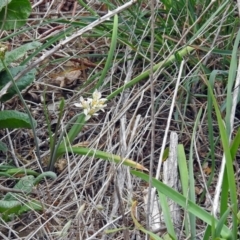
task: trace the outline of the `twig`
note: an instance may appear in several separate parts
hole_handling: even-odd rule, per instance
[[[5,192],[20,193],[26,193],[24,194],[29,193],[29,192],[28,192],[16,189],[10,188],[5,187],[0,184],[0,191]],[[37,193],[34,189],[33,191],[30,192],[35,194]]]
[[[17,159],[14,149],[10,135],[10,133],[8,129],[6,129],[7,133],[8,141],[9,139],[9,144],[11,149],[11,153],[14,160],[15,165],[18,167],[19,167],[18,159]]]

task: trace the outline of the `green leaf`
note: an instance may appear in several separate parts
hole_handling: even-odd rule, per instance
[[[213,93],[212,87],[211,86],[209,82],[206,82],[208,89],[209,93],[212,97],[213,103],[217,117],[218,125],[220,133],[223,148],[225,157],[226,159],[226,170],[224,173],[223,184],[222,188],[225,191],[221,191],[226,193],[228,192],[227,189],[231,190],[230,191],[230,198],[233,212],[231,221],[233,226],[232,229],[233,238],[236,239],[237,233],[237,218],[234,214],[238,212],[238,207],[237,192],[235,176],[232,161],[232,157],[228,137],[227,122],[226,124],[226,128],[225,128],[219,107],[218,108],[218,103]],[[227,194],[224,197],[224,199],[221,195],[221,215],[225,212],[226,212],[226,203],[228,202],[228,198]],[[228,188],[223,186],[228,182],[227,184]],[[222,204],[225,204],[224,208],[223,209]],[[240,36],[239,34],[239,38],[240,40]]]
[[[5,171],[16,167],[13,165],[2,164],[1,166],[0,164],[0,171]]]
[[[19,215],[25,212],[32,211],[30,210],[41,211],[42,209],[42,205],[39,201],[33,200],[31,201],[30,201],[22,206],[21,207],[18,212]]]
[[[109,153],[102,151],[97,150],[83,147],[70,147],[68,148],[59,148],[58,154],[60,156],[65,153],[67,152],[77,154],[79,155],[92,156],[96,158],[101,158],[101,159],[110,161],[114,162],[118,164],[121,163],[127,166],[137,169],[148,171],[149,170],[142,165],[130,159],[127,159],[123,157]]]
[[[31,126],[29,118],[27,114],[18,111],[12,110],[3,110],[5,111],[0,111],[0,129],[7,128],[15,129],[16,128],[31,128]],[[36,127],[36,122],[33,118],[33,122]]]
[[[0,10],[1,12],[2,8],[6,7],[12,0],[1,0],[0,3]]]
[[[0,142],[0,151],[1,151],[5,153],[6,153],[8,149],[6,144],[1,141]]]
[[[24,90],[27,86],[28,86],[34,81],[35,77],[36,70],[34,69],[33,69],[27,73],[16,82],[17,85],[20,91]],[[0,73],[0,89],[4,87],[7,83],[11,81],[11,79],[9,75],[6,71]],[[6,101],[10,99],[17,93],[14,87],[15,86],[13,86],[9,88],[7,92],[0,100],[2,101]],[[24,69],[25,69],[25,66],[17,66],[19,67],[9,68],[9,70],[13,77],[14,77]]]
[[[26,176],[22,177],[14,187],[14,189],[20,190],[26,193],[30,193],[32,191],[34,184],[34,180],[35,180],[34,176],[30,175],[28,176]],[[20,195],[16,193],[11,193],[9,192],[5,195],[4,200],[10,201],[8,200],[16,200],[19,198],[16,196]]]
[[[167,232],[173,236],[172,240],[173,239],[175,240],[177,239],[174,228],[173,223],[171,216],[170,207],[169,209],[169,204],[165,195],[158,191],[159,201],[159,203],[161,207],[163,214],[165,224],[167,228]]]
[[[218,237],[220,237],[220,234],[223,227],[226,222],[228,217],[229,217],[229,214],[231,210],[231,208],[228,208],[226,212],[222,215],[216,227],[215,232],[215,238]]]
[[[0,200],[0,212],[3,212],[11,208],[13,208],[20,205],[22,204],[18,201],[14,200],[12,201]]]
[[[20,174],[21,175],[25,174],[26,175],[30,175],[37,176],[40,174],[35,171],[30,169],[22,168],[17,168],[13,166],[12,167],[9,165],[3,165],[3,168],[1,165],[0,170],[3,171],[7,171],[5,172],[11,176]]]
[[[112,64],[112,60],[116,51],[117,38],[118,26],[118,15],[115,15],[114,18],[113,31],[111,39],[111,43],[110,48],[107,59],[106,63],[102,72],[101,76],[96,85],[94,89],[99,89],[102,85],[107,73],[110,68]]]
[[[240,142],[240,129],[239,127],[236,135],[233,140],[231,144],[231,150],[232,160],[235,160],[237,152],[239,148]]]
[[[153,186],[160,192],[166,196],[167,197],[171,199],[187,211],[193,214],[198,218],[210,225],[212,225],[212,215],[204,210],[204,209],[198,206],[198,205],[187,199],[181,194],[158,180],[153,178],[152,181]],[[133,170],[131,170],[131,173],[147,182],[149,181],[149,176],[146,174]],[[230,238],[232,234],[230,230],[224,225],[221,231],[222,236],[227,238],[228,239]],[[217,223],[217,221],[215,218],[215,223]]]
[[[46,171],[48,172],[44,172],[37,177],[34,181],[34,185],[38,184],[43,178],[48,177],[53,178],[51,179],[56,179],[57,177],[56,173],[55,173],[51,171]]]
[[[42,44],[42,43],[35,41],[28,43],[21,46],[9,52],[6,52],[5,57],[5,61],[6,65],[8,65],[13,62],[16,62],[16,60],[20,60],[19,59],[24,57],[27,51],[35,49],[41,46]],[[4,68],[3,64],[0,61],[0,70],[1,72]]]
[[[14,215],[14,214],[18,214],[18,212],[21,208],[21,202],[20,202],[16,200],[12,200],[8,201],[4,200],[0,200],[0,207],[1,219],[5,220],[3,221],[7,221],[11,220]]]
[[[14,29],[19,28],[25,24],[31,12],[31,5],[29,1],[30,0],[12,0],[7,6],[3,6],[6,5],[5,2],[0,5],[0,9],[2,7],[1,11],[0,12],[0,25],[2,30],[10,30]]]
[[[0,212],[5,214],[8,215],[6,214],[16,213],[20,210],[21,206],[21,203],[19,201],[13,200],[8,201],[6,200],[0,200]]]

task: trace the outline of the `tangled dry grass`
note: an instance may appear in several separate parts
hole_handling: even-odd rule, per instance
[[[89,157],[67,154],[55,164],[58,177],[55,181],[44,181],[37,186],[36,193],[26,197],[31,197],[41,201],[44,207],[44,212],[33,211],[0,226],[2,239],[143,239],[143,235],[135,227],[130,213],[132,200],[138,200],[136,215],[140,223],[145,227],[146,221],[146,200],[148,185],[131,175],[128,167]],[[45,91],[45,99],[51,121],[51,130],[55,130],[59,101],[63,97],[67,103],[61,125],[63,130],[70,119],[81,111],[73,105],[79,101],[80,96],[88,97],[90,88],[96,83],[94,78],[91,83],[86,83],[91,76],[100,72],[104,65],[103,58],[108,52],[110,41],[108,37],[104,36],[98,38],[82,36],[69,43],[39,66],[36,81],[22,93],[25,99],[38,123],[37,133],[42,159],[48,160],[49,154],[49,143],[46,120],[43,111],[43,96]],[[86,146],[123,156],[128,157],[149,168],[151,152],[151,104],[150,79],[146,79],[112,100],[108,103],[104,113],[90,120],[73,143],[78,146]],[[165,70],[164,75],[158,75],[155,79],[155,93],[156,111],[155,115],[154,174],[159,161],[159,157],[168,119],[172,99],[175,88],[174,84],[178,75],[178,71],[169,73]],[[186,95],[183,82],[189,80],[187,73],[185,78],[181,79],[181,85],[171,121],[170,131],[176,132],[187,153],[190,145],[194,123],[197,113],[202,106],[205,110],[206,99],[193,97],[188,103],[183,101]],[[129,48],[118,47],[113,67],[104,81],[103,96],[107,95],[149,67],[149,64],[134,56]],[[9,158],[13,157],[19,166],[38,170],[42,168],[36,160],[33,137],[31,130],[1,131],[1,139],[12,144],[12,152],[5,156],[1,156],[1,162],[9,163]],[[55,19],[59,16],[68,18],[88,14],[73,1],[32,1],[34,8],[31,18],[28,23],[28,27],[46,19]],[[26,42],[36,39],[44,43],[51,37],[64,30],[64,26],[49,23],[36,29],[34,28],[17,35],[9,44],[10,48],[14,48]],[[197,134],[197,151],[201,159],[205,159],[208,152],[208,144],[206,114],[206,110]],[[5,109],[13,109],[24,110],[20,102],[16,96],[5,104]],[[105,14],[105,4],[88,2],[94,5],[99,14]],[[196,192],[201,192],[203,188],[202,180],[197,178]],[[1,179],[1,184],[9,187],[13,186],[14,182]],[[220,146],[216,147],[216,156],[223,154]],[[161,235],[167,230],[163,227],[155,231]],[[207,179],[210,169],[205,165],[204,173]],[[196,176],[199,176],[199,165],[195,164]],[[195,92],[205,92],[200,87],[196,87]],[[186,72],[193,72],[194,68],[186,67]],[[220,97],[223,86],[218,85]],[[199,220],[199,234],[203,224]],[[207,207],[206,198],[201,203]],[[180,232],[183,226],[177,226]],[[236,126],[239,122],[236,115]],[[180,239],[186,239],[183,234]],[[169,137],[166,144],[169,145]]]

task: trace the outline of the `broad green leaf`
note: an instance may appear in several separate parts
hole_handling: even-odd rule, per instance
[[[7,6],[3,7],[1,11],[0,12],[0,28],[4,30],[10,30],[14,29],[19,28],[25,24],[31,12],[31,5],[29,1],[30,0],[12,0]],[[0,6],[2,6],[5,4],[1,4]]]
[[[15,62],[21,58],[24,57],[27,51],[35,49],[41,46],[42,44],[42,43],[35,41],[28,43],[21,46],[11,51],[7,52],[6,51],[4,62],[5,60],[6,65],[8,65],[13,62]],[[0,61],[0,70],[1,72],[4,68],[3,64]]]
[[[34,69],[33,69],[27,73],[16,82],[17,85],[20,91],[24,90],[27,87],[34,81],[35,77],[36,70]],[[9,75],[6,71],[0,73],[0,89],[4,87],[7,83],[11,81],[11,79]],[[4,102],[12,98],[16,93],[14,86],[13,86],[9,88],[7,92],[0,100]],[[14,78],[18,73],[19,73],[26,67],[24,66],[17,66],[19,67],[9,68],[9,70]]]
[[[20,210],[21,203],[19,201],[13,200],[12,201],[0,200],[0,212],[2,213],[6,211],[6,210],[13,209],[16,207],[18,207]]]
[[[6,7],[12,0],[1,0],[0,3],[0,10],[1,12],[2,8]]]
[[[4,200],[0,200],[0,209],[1,217],[4,221],[8,221],[11,220],[11,215],[13,214],[17,214],[18,212],[21,208],[21,203],[19,201],[13,200],[8,201]]]
[[[23,191],[27,193],[30,193],[32,191],[34,184],[34,180],[35,180],[34,176],[30,175],[28,176],[26,176],[22,177],[14,187],[14,189],[22,190]],[[4,200],[8,200],[6,201],[13,200],[17,200],[18,198],[17,196],[20,194],[16,193],[10,193],[10,192],[5,195]]]
[[[34,184],[33,184],[35,179],[34,176],[30,175],[28,176],[26,176],[22,177],[14,187],[14,189],[16,189],[21,190],[25,192],[29,192],[30,193]]]
[[[12,110],[2,110],[4,111],[0,111],[0,129],[7,128],[15,129],[16,128],[31,128],[31,126],[29,118],[27,114],[18,111]],[[36,127],[36,122],[33,118],[33,122]]]

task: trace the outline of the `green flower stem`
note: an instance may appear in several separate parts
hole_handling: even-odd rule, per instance
[[[59,154],[63,154],[66,152],[72,153],[80,155],[91,156],[91,157],[100,158],[104,160],[112,161],[119,164],[119,163],[123,162],[124,165],[134,168],[148,171],[145,167],[138,163],[130,159],[126,159],[120,156],[109,153],[102,151],[88,148],[82,147],[66,147],[68,148],[62,147],[64,148],[59,148]]]
[[[11,168],[13,169],[9,169],[6,171],[4,172],[12,176],[20,174],[30,175],[37,176],[40,174],[35,171],[30,169],[18,168]]]
[[[74,116],[68,123],[65,129],[67,130],[71,124],[72,125],[73,125],[68,134],[64,139],[65,131],[62,132],[59,138],[59,140],[54,150],[51,161],[53,162],[49,164],[52,166],[53,169],[53,164],[55,163],[56,159],[63,155],[66,151],[62,151],[59,149],[65,149],[65,144],[68,146],[73,142],[74,138],[78,135],[85,123],[85,114],[82,113],[82,114]],[[53,170],[51,169],[49,168],[49,170]]]
[[[11,79],[12,83],[16,90],[21,101],[24,106],[27,113],[29,117],[29,118],[33,133],[35,145],[36,145],[36,154],[38,161],[40,165],[41,167],[42,165],[40,154],[40,150],[39,147],[36,133],[36,129],[33,122],[31,113],[30,112],[27,105],[24,100],[20,91],[16,83],[15,82],[13,77],[7,66],[2,58],[1,57],[1,61],[5,69],[9,75]]]
[[[45,172],[41,174],[37,177],[34,179],[33,185],[37,185],[44,177],[49,177],[55,180],[57,177],[57,176],[54,172],[48,171],[49,172]]]
[[[136,77],[121,87],[116,90],[107,97],[107,100],[111,100],[112,99],[117,95],[122,92],[126,89],[131,87],[142,80],[150,76],[150,70],[151,69],[147,70],[140,75]],[[160,69],[166,66],[172,62],[176,59],[175,55],[171,55],[167,60],[164,60],[157,64],[153,67],[153,72],[155,72]],[[178,52],[178,54],[182,57],[193,51],[194,49],[193,47],[187,46]]]

